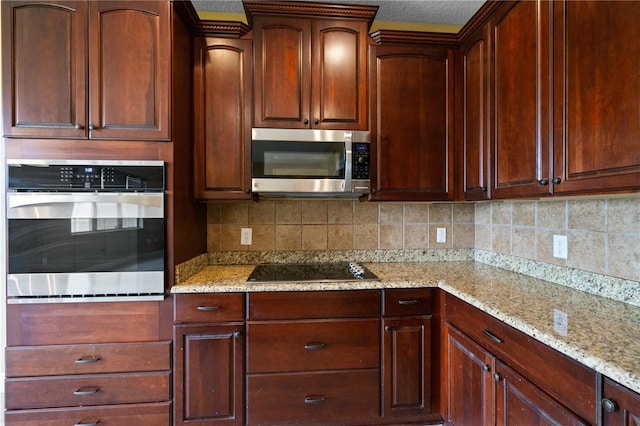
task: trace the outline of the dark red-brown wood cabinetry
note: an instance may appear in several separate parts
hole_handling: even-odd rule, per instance
[[[251,88],[252,58],[252,40],[224,38],[196,37],[194,44],[194,141],[195,197],[199,199],[241,199],[250,198],[251,173],[250,168],[252,92]]]
[[[284,1],[272,7],[266,7],[255,2],[245,5],[252,21],[255,58],[254,88],[255,104],[254,127],[315,128],[355,130],[368,130],[367,104],[367,47],[368,27],[378,7],[361,6],[357,7],[343,6],[336,8],[296,4],[290,10]]]
[[[603,397],[601,401],[602,417],[602,426],[636,426],[640,425],[640,395],[621,385],[605,377],[603,383]]]
[[[374,46],[370,51],[370,73],[372,149],[372,191],[369,200],[380,201],[419,201],[452,199],[453,195],[453,61],[454,51],[444,46],[390,44]]]
[[[163,1],[57,1],[41,2],[10,1],[2,3],[3,36],[3,114],[5,135],[13,137],[101,139],[116,140],[168,140],[170,129],[170,75],[171,71],[170,16],[170,3]]]

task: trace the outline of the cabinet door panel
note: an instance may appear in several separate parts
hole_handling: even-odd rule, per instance
[[[566,408],[540,390],[532,383],[498,360],[496,366],[496,426],[519,425],[566,425],[587,426],[588,424]]]
[[[89,129],[91,139],[165,140],[169,138],[169,118],[170,88],[169,81],[170,63],[169,2],[135,1],[125,3],[119,2],[102,1],[89,3],[89,18],[90,124],[96,130]]]
[[[193,326],[175,326],[176,358],[174,400],[176,405],[174,423],[179,425],[196,423],[202,425],[228,425],[243,424],[243,379],[244,339],[241,324],[223,324],[219,325]]]
[[[549,171],[551,158],[550,134],[551,130],[550,109],[550,62],[552,54],[551,47],[550,2],[544,1],[507,2],[491,21],[493,54],[492,93],[492,119],[495,125],[492,132],[494,175],[493,194],[494,198],[503,198],[550,193]]]
[[[557,28],[556,32],[555,89],[557,106],[555,120],[555,175],[563,180],[554,188],[554,192],[601,191],[620,189],[631,189],[640,187],[640,93],[640,78],[638,74],[640,51],[640,3],[633,1],[586,1],[582,2],[558,1],[555,5]]]
[[[603,397],[607,400],[613,403],[613,410],[602,409],[602,425],[607,426],[640,426],[640,395],[605,377],[603,389]],[[603,403],[603,407],[608,404]]]
[[[309,127],[310,112],[311,62],[311,20],[271,17],[262,17],[255,25],[253,30],[255,45],[255,116],[254,123],[256,127],[282,127],[305,128]]]
[[[81,1],[51,1],[44,3],[2,1],[3,51],[3,98],[4,132],[6,136],[27,137],[56,137],[79,138],[86,137],[86,130],[75,128],[86,124],[86,3]]]
[[[428,414],[431,409],[430,399],[431,395],[431,319],[422,318],[385,319],[383,323],[384,328],[383,341],[383,387],[384,391],[383,400],[383,414],[385,418],[418,416]]]
[[[445,200],[451,197],[450,188],[453,170],[451,128],[453,108],[451,76],[453,76],[450,54],[446,48],[428,48],[383,46],[372,49],[371,63],[375,64],[371,79],[373,107],[375,114],[373,123],[375,142],[372,147],[375,166],[372,172],[373,190],[371,200],[407,201],[414,200]]]
[[[228,199],[249,198],[250,181],[251,107],[251,74],[252,68],[250,40],[239,40],[199,38],[195,42],[194,87],[195,109],[195,197],[202,199]]]
[[[367,26],[366,22],[353,22],[314,20],[312,45],[313,49],[312,59],[313,69],[312,83],[313,115],[313,127],[317,128],[366,130],[367,115],[366,111],[366,90],[367,84],[366,75],[366,52],[367,46],[366,42]]]
[[[495,358],[450,325],[447,325],[446,359],[448,374],[446,381],[447,389],[447,422],[452,425],[464,426],[469,425],[494,425],[494,387],[491,373],[494,367]]]

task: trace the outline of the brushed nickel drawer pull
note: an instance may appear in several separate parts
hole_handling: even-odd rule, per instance
[[[415,299],[411,299],[413,300],[398,300],[398,304],[401,305],[415,305],[419,303],[419,300]]]
[[[502,339],[486,329],[484,329],[483,332],[488,338],[497,343],[502,343],[504,342],[503,339]]]
[[[75,360],[74,363],[77,364],[87,364],[94,363],[100,361],[101,358],[99,357],[88,356],[84,356],[80,358]]]
[[[305,404],[317,404],[322,402],[326,399],[324,395],[307,395],[309,396],[305,396],[304,401]]]
[[[310,343],[306,343],[304,347],[307,350],[315,350],[320,349],[325,347],[327,345],[323,342],[308,342]]]
[[[220,310],[220,306],[199,306],[198,305],[197,310],[207,312],[218,311]]]
[[[100,389],[100,387],[83,387],[79,389],[75,391],[74,390],[74,395],[79,396],[89,396],[97,393]]]
[[[100,422],[100,420],[90,421],[84,421],[82,420],[80,421],[73,426],[97,426]]]

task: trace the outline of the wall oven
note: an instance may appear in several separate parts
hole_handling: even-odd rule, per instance
[[[350,131],[310,129],[283,129],[253,128],[252,133],[252,192],[260,194],[273,194],[296,195],[296,194],[358,196],[370,192],[370,131]]]
[[[165,275],[164,162],[158,161],[8,160],[7,221],[7,303],[162,300],[165,292]]]

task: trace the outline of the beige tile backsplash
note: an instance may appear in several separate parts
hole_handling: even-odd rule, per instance
[[[247,202],[210,203],[208,207],[208,251],[368,250],[381,249],[395,250],[400,249],[476,248],[632,280],[640,281],[640,195],[628,196],[590,199],[582,198],[523,201],[497,201],[477,203],[371,203],[354,200],[323,200],[275,199]],[[552,245],[553,235],[568,236],[568,260],[553,257]],[[240,230],[249,226],[253,231],[252,246],[240,245]],[[436,238],[437,228],[446,228],[446,243],[437,243]]]

